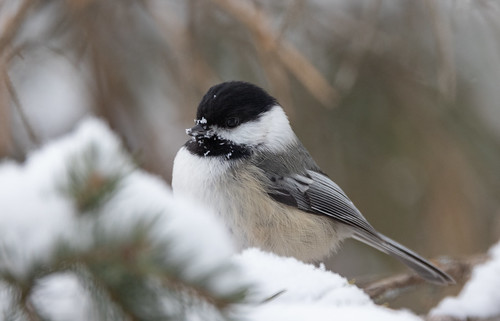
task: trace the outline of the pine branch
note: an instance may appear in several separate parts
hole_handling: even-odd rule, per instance
[[[121,218],[121,212],[129,209],[121,209],[119,201],[123,186],[127,186],[130,171],[134,169],[128,156],[120,149],[113,150],[91,142],[88,146],[67,159],[68,165],[63,181],[57,182],[57,190],[64,198],[75,201],[74,211],[69,211],[76,234],[70,238],[54,239],[54,244],[42,258],[26,258],[27,265],[20,274],[13,265],[5,264],[0,271],[0,281],[7,284],[13,301],[12,313],[14,320],[18,314],[21,320],[42,321],[51,314],[50,307],[37,306],[36,295],[40,285],[46,284],[45,280],[68,274],[75,276],[84,292],[77,294],[90,299],[93,313],[98,313],[93,319],[106,320],[178,320],[183,315],[209,313],[218,319],[225,319],[232,306],[245,300],[248,289],[244,286],[219,289],[217,285],[220,277],[225,277],[232,267],[229,262],[221,261],[210,269],[199,265],[195,253],[178,253],[179,240],[162,229],[168,226],[169,213],[162,213],[170,209],[160,207],[157,213],[151,213],[149,208],[135,215],[125,212],[118,228],[114,221]],[[20,249],[4,247],[0,253],[2,259],[8,262],[10,253],[14,253]],[[193,266],[200,266],[193,276]]]
[[[224,295],[217,294],[206,285],[207,281],[224,272],[225,267],[221,266],[217,270],[203,272],[201,278],[194,280],[187,279],[182,272],[187,265],[191,264],[189,258],[179,263],[175,259],[165,260],[173,255],[169,250],[174,246],[175,240],[167,240],[154,245],[149,238],[149,230],[154,226],[153,222],[139,224],[131,231],[122,231],[123,236],[119,238],[111,237],[98,230],[95,239],[100,240],[89,250],[82,253],[75,253],[74,249],[62,246],[59,251],[55,271],[68,270],[78,274],[81,279],[88,283],[92,283],[92,296],[105,297],[125,316],[131,320],[143,320],[170,317],[162,308],[163,295],[167,293],[172,305],[177,304],[175,316],[191,306],[185,302],[194,302],[195,307],[203,301],[222,313],[234,304],[242,302],[245,298],[248,289],[243,288]]]
[[[90,146],[80,155],[76,155],[73,159],[69,160],[70,164],[67,172],[68,182],[62,182],[60,189],[71,198],[73,199],[78,210],[81,213],[89,212],[101,206],[113,196],[117,192],[120,182],[127,174],[123,164],[119,164],[114,168],[112,172],[105,172],[97,167],[100,156],[96,146]]]

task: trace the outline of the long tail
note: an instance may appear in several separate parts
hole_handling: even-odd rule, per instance
[[[407,248],[402,245],[379,233],[375,234],[367,233],[360,233],[358,230],[353,237],[358,240],[379,250],[396,258],[412,269],[427,281],[442,285],[454,284],[455,282],[453,278],[416,253]]]

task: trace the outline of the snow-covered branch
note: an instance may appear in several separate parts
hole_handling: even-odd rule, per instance
[[[180,199],[173,198],[169,187],[161,180],[138,169],[123,150],[118,140],[101,121],[91,119],[84,122],[75,132],[32,153],[23,165],[8,160],[0,164],[0,315],[9,320],[143,320],[171,318],[182,320],[201,320],[239,319],[264,321],[325,320],[380,320],[416,321],[422,318],[408,311],[391,309],[375,304],[365,292],[342,277],[325,269],[254,249],[235,254],[223,226],[212,214]],[[493,260],[474,270],[472,279],[458,298],[445,300],[432,312],[432,316],[483,317],[499,315],[498,302],[500,247],[496,246],[490,253]]]
[[[361,286],[368,295],[374,300],[384,302],[388,300],[392,297],[397,297],[400,292],[424,283],[427,282],[415,274],[410,272],[409,273],[392,276],[384,279],[375,281]],[[490,258],[486,255],[481,254],[461,259],[455,259],[447,258],[440,261],[438,265],[441,269],[454,278],[455,281],[459,283],[465,283],[469,278],[471,272],[476,265],[483,263]]]

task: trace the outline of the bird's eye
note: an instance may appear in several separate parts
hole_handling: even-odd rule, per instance
[[[240,122],[239,118],[235,117],[231,117],[226,120],[226,126],[230,128],[232,128],[238,126]]]

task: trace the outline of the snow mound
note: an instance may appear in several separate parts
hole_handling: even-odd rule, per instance
[[[249,320],[270,321],[277,321],[284,320],[288,321],[323,320],[354,320],[389,321],[393,320],[408,321],[422,320],[408,311],[398,311],[375,305],[364,292],[337,274],[327,271],[323,268],[301,262],[293,258],[281,257],[255,249],[248,249],[232,259],[241,267],[243,277],[253,283],[255,291],[252,295],[252,300],[257,304],[244,312]]]
[[[500,243],[498,243],[489,250],[490,257],[489,261],[474,268],[470,279],[457,297],[449,297],[440,302],[439,305],[430,312],[431,316],[451,316],[459,319],[478,318],[488,318],[500,315]]]

